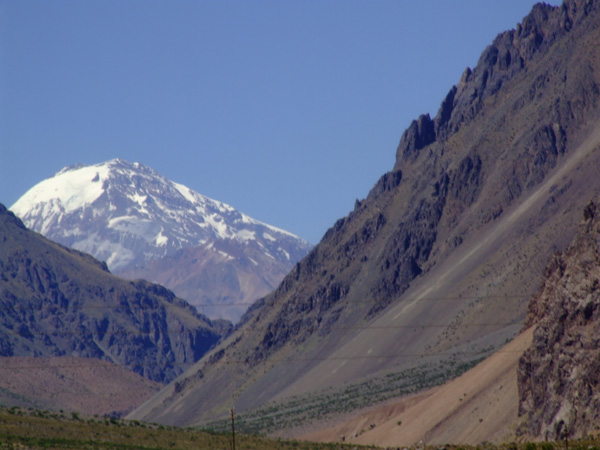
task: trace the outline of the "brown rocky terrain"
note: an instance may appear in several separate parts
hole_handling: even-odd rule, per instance
[[[519,413],[521,420],[520,433],[526,436],[555,441],[567,437],[580,437],[600,430],[600,206],[592,201],[585,209],[583,221],[573,242],[565,251],[555,255],[546,271],[546,280],[539,294],[530,302],[526,326],[535,324],[532,346],[525,352],[519,363]]]
[[[280,423],[296,403],[307,412],[302,421],[320,420],[389,399],[400,393],[415,393],[456,376],[512,339],[523,326],[529,300],[543,282],[544,269],[553,252],[564,249],[575,235],[581,209],[600,189],[600,72],[600,7],[598,2],[567,0],[561,8],[540,4],[513,30],[500,34],[483,53],[476,67],[465,71],[459,83],[450,90],[433,120],[427,114],[414,121],[401,137],[393,170],[381,177],[364,201],[357,201],[354,211],[339,221],[326,233],[322,241],[298,264],[273,293],[254,304],[231,335],[192,368],[133,413],[131,417],[176,424],[197,424],[224,415],[233,404],[242,417],[272,417],[271,424]],[[385,385],[382,380],[401,380],[407,374],[405,386]],[[359,393],[350,399],[348,392]]]
[[[142,377],[123,367],[104,361],[92,358],[83,358],[63,357],[0,357],[0,404],[38,409],[63,410],[68,413],[73,411],[87,415],[105,415],[120,416],[130,411],[156,392],[162,385]]]
[[[533,328],[530,328],[477,366],[455,379],[441,386],[435,387],[418,394],[394,400],[385,405],[369,409],[339,423],[305,434],[300,431],[292,432],[292,436],[312,441],[332,442],[337,440],[384,447],[415,446],[419,444],[440,445],[447,443],[477,445],[484,441],[501,443],[514,439],[518,408],[517,368],[521,355],[531,344]]]
[[[600,430],[600,357],[600,322],[597,317],[600,301],[600,205],[591,201],[584,209],[582,222],[575,238],[567,249],[552,256],[540,291],[530,302],[524,332],[509,344],[463,375],[441,387],[436,387],[417,395],[395,400],[384,406],[373,408],[331,426],[303,435],[301,429],[290,434],[310,440],[335,441],[343,437],[344,441],[381,446],[454,443],[475,445],[483,441],[500,442],[517,439],[562,440],[566,438],[580,438]]]
[[[326,442],[338,440],[382,446],[455,443],[476,445],[483,441],[500,442],[517,439],[563,440],[567,438],[580,438],[600,431],[600,324],[598,313],[600,302],[600,205],[591,201],[584,209],[582,222],[574,239],[567,249],[554,255],[546,269],[542,287],[530,302],[523,333],[509,344],[463,375],[441,387],[436,387],[416,395],[398,399],[380,407],[372,408],[332,425],[307,433],[297,429],[287,435]]]
[[[197,360],[218,341],[220,335],[209,320],[188,304],[163,287],[143,281],[125,281],[110,274],[105,265],[90,256],[57,244],[26,228],[15,215],[0,204],[0,356],[68,356],[103,359],[125,367],[154,381],[168,382]]]
[[[228,241],[222,240],[203,246],[186,248],[161,258],[149,261],[142,267],[118,272],[117,275],[130,279],[146,279],[165,286],[197,308],[204,314],[212,318],[218,317],[236,322],[254,301],[271,292],[294,265],[289,261],[287,265],[270,257],[256,244],[241,245],[233,240]]]

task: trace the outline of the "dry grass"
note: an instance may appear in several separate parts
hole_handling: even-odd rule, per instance
[[[122,421],[111,418],[97,418],[83,419],[76,414],[66,416],[37,410],[26,410],[13,408],[0,410],[0,449],[120,449],[124,450],[135,449],[231,449],[231,434],[223,433],[212,433],[195,429],[166,427],[134,421]],[[276,440],[258,436],[236,435],[236,449],[274,450],[331,450],[356,448],[356,445],[328,444],[321,444],[305,442]],[[362,449],[376,449],[371,446]]]
[[[123,367],[93,358],[53,357],[1,357],[0,362],[0,404],[4,404],[42,409],[75,411],[91,415],[120,414],[127,413],[158,391],[163,385],[144,378]]]
[[[68,417],[37,410],[23,410],[16,408],[0,409],[0,449],[22,450],[33,449],[116,449],[120,450],[183,449],[231,449],[231,434],[223,433],[214,433],[188,428],[174,428],[134,421],[121,421],[109,418],[82,419],[76,414]],[[264,437],[245,435],[236,435],[236,449],[275,450],[318,450],[369,449],[374,450],[379,447],[337,443],[319,443],[269,439]],[[568,442],[568,448],[565,442],[524,443],[510,443],[495,445],[485,443],[478,446],[443,445],[444,450],[600,450],[600,436],[589,436],[583,439]],[[434,447],[418,445],[410,449],[427,450],[439,450],[439,446]]]

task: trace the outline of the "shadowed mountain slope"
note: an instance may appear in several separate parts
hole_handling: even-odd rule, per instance
[[[364,201],[357,201],[354,211],[331,227],[319,244],[289,274],[275,292],[253,305],[231,336],[176,381],[133,413],[132,417],[178,424],[194,424],[222,415],[234,404],[238,412],[281,427],[293,409],[308,411],[297,423],[340,413],[430,386],[455,376],[514,337],[523,324],[529,299],[539,287],[548,257],[572,240],[583,205],[600,190],[600,47],[600,8],[597,1],[569,0],[561,8],[538,4],[516,29],[500,34],[483,53],[475,69],[467,69],[457,86],[453,86],[434,119],[425,114],[411,124],[401,137],[393,170],[381,177]],[[326,397],[349,400],[328,402]],[[402,387],[393,380],[406,380]]]
[[[72,356],[104,359],[125,367],[154,381],[168,382],[197,360],[217,342],[220,336],[207,318],[197,313],[194,308],[163,287],[142,281],[130,282],[111,275],[106,266],[88,255],[63,247],[25,228],[22,221],[0,204],[0,356]]]

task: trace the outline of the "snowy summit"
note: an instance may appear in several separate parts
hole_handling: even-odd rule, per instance
[[[52,177],[37,184],[26,193],[10,208],[30,228],[57,242],[91,254],[97,258],[106,261],[111,271],[123,271],[144,265],[150,260],[163,257],[180,249],[212,244],[219,241],[230,241],[258,245],[271,258],[292,264],[308,251],[310,244],[288,232],[255,220],[224,203],[210,199],[183,185],[170,181],[152,169],[139,163],[131,163],[118,158],[106,162],[88,166],[78,165],[65,168]]]

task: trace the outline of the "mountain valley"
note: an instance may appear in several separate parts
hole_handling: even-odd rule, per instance
[[[117,159],[94,165],[68,167],[32,188],[8,210],[0,204],[0,373],[0,404],[124,415],[135,424],[147,423],[230,432],[234,415],[238,432],[314,441],[397,448],[511,442],[514,449],[528,440],[563,440],[600,434],[600,45],[600,0],[565,0],[561,7],[540,3],[512,30],[499,34],[448,92],[435,116],[421,115],[401,134],[393,165],[346,217],[337,220],[315,247],[288,232],[263,223],[167,179],[149,167]]]
[[[241,417],[253,417],[253,411],[271,411],[271,424],[284,420],[289,404],[309,407],[311,398],[340,398],[360,385],[374,391],[383,379],[393,379],[409,372],[420,374],[403,387],[405,396],[455,377],[514,338],[525,322],[529,302],[544,282],[545,267],[555,251],[565,250],[575,234],[586,202],[600,194],[600,66],[599,39],[600,9],[597,2],[570,0],[560,7],[538,4],[516,29],[500,34],[483,53],[476,67],[465,71],[459,83],[450,90],[433,120],[426,114],[414,121],[401,137],[393,170],[383,176],[349,216],[339,220],[325,235],[322,241],[291,271],[275,291],[251,307],[232,334],[177,380],[135,411],[130,417],[179,425],[202,424],[223,416],[233,404]],[[348,402],[346,411],[332,411],[317,405],[304,419],[304,424],[342,415],[363,404]],[[428,385],[425,375],[436,367],[446,368]],[[394,397],[373,397],[371,405]]]

